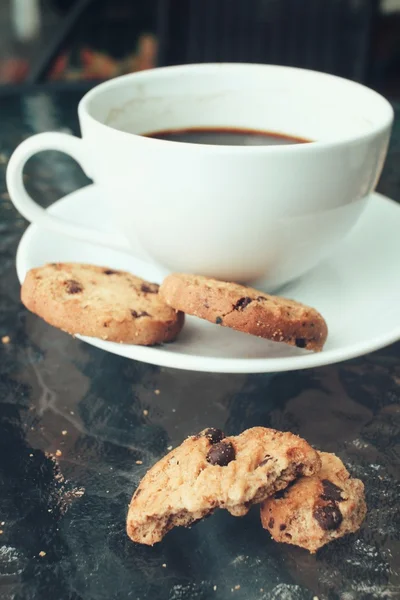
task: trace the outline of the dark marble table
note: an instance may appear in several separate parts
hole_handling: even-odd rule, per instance
[[[340,365],[290,373],[247,376],[182,372],[142,364],[102,352],[51,328],[21,307],[14,262],[17,244],[27,224],[12,208],[4,183],[4,170],[10,153],[22,139],[36,132],[48,130],[78,130],[76,108],[81,91],[53,91],[45,88],[0,96],[0,349],[0,600],[141,600],[232,599],[237,600],[400,599],[400,344]],[[258,511],[254,508],[246,518],[236,519],[222,511],[189,530],[174,530],[154,549],[131,544],[125,533],[125,517],[131,493],[148,467],[187,435],[208,426],[220,427],[231,435],[253,425],[271,426],[299,433],[317,446],[340,455],[353,473],[365,481],[369,513],[360,533],[330,545],[313,557],[298,548],[273,543],[259,525]],[[77,165],[65,156],[47,153],[30,160],[25,176],[31,193],[46,205],[86,183]],[[389,155],[379,190],[400,201],[400,105]]]

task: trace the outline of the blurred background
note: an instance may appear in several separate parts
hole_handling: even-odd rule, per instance
[[[159,65],[211,61],[248,61],[294,65],[338,74],[368,84],[389,97],[400,98],[400,0],[0,0],[0,92],[16,85],[51,82],[69,84],[76,82],[89,86],[105,79]]]

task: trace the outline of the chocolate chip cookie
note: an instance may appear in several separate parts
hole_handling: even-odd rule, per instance
[[[275,492],[284,488],[295,478],[301,475],[310,477],[320,469],[320,460],[316,451],[304,440],[294,435],[260,427],[256,427],[245,431],[238,436],[226,437],[221,430],[212,428],[204,430],[199,434],[188,438],[178,447],[156,463],[144,477],[132,498],[127,517],[127,532],[131,540],[149,545],[159,542],[169,530],[176,526],[188,526],[200,519],[209,515],[217,508],[225,508],[234,516],[245,515],[252,504],[260,502]]]
[[[181,274],[172,274],[165,279],[160,288],[160,294],[167,304],[173,308],[223,326],[271,340],[317,352],[321,351],[327,338],[328,331],[326,323],[322,316],[314,309],[295,301],[276,296],[272,296],[248,287],[216,280],[200,276]]]
[[[78,334],[100,338],[104,340],[130,344],[150,345],[174,340],[183,327],[184,315],[165,304],[158,294],[158,285],[143,280],[127,272],[103,267],[74,263],[53,263],[29,271],[22,286],[21,293],[21,300],[28,309],[42,318],[48,323],[73,335]]]
[[[364,495],[364,485],[360,480],[351,478],[348,472],[339,458],[333,454],[321,452],[320,456],[322,464],[321,470],[312,477],[298,479],[284,490],[267,499],[261,506],[261,516],[262,524],[271,534],[274,540],[292,544],[305,548],[313,554],[324,545],[333,540],[358,530],[364,520],[367,510]]]

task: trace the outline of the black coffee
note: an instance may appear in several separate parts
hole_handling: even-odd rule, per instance
[[[308,143],[310,140],[282,134],[263,131],[234,128],[189,128],[182,129],[159,131],[146,134],[147,137],[171,141],[201,144],[239,146],[272,145],[282,145]]]

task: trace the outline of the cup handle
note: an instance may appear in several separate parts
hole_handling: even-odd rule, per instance
[[[23,177],[23,170],[28,159],[38,152],[48,150],[60,151],[69,155],[77,161],[87,176],[91,176],[83,141],[79,138],[64,133],[50,132],[35,135],[22,142],[13,153],[8,164],[6,176],[7,186],[11,200],[17,209],[27,220],[44,228],[88,242],[123,251],[129,251],[130,247],[128,241],[121,236],[106,232],[97,231],[77,224],[52,214],[40,206],[30,197],[25,188]]]

